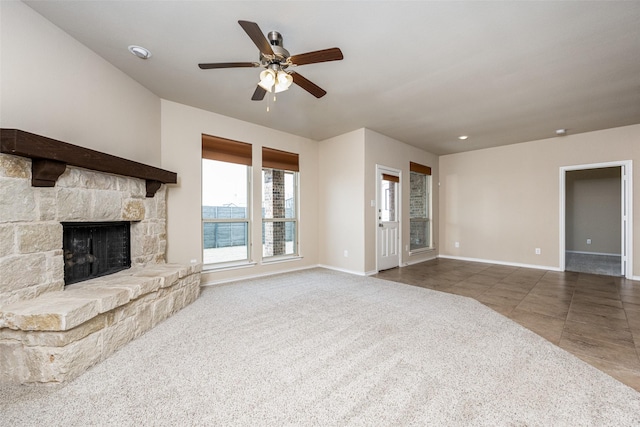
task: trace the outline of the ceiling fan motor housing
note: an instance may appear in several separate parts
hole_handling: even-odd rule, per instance
[[[274,58],[267,58],[261,53],[260,57],[261,61],[264,65],[275,64],[273,63],[280,64],[282,69],[289,67],[285,62],[290,57],[290,53],[283,47],[283,39],[280,33],[276,31],[272,31],[267,34],[267,38],[275,55],[274,54]]]
[[[268,33],[268,37],[267,37],[269,41],[272,46],[283,46],[283,39],[280,33],[276,31],[272,31]]]

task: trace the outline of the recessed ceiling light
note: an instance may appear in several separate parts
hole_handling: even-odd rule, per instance
[[[143,59],[147,59],[151,57],[152,56],[151,52],[147,49],[143,47],[134,45],[132,45],[128,47],[128,49],[131,53],[139,58]]]
[[[461,135],[463,136],[459,136],[458,139],[461,140],[465,140],[469,137],[466,135]]]

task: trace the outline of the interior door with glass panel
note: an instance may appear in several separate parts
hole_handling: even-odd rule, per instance
[[[377,266],[378,270],[385,270],[399,266],[399,250],[400,246],[399,223],[399,176],[380,172],[379,175],[378,213]]]

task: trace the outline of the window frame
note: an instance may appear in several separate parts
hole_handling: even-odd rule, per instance
[[[409,212],[409,230],[410,236],[409,249],[409,255],[413,255],[433,250],[434,249],[433,238],[433,222],[432,217],[433,213],[432,192],[432,181],[431,168],[416,163],[410,162],[410,172],[409,176],[410,184],[410,193],[409,202],[410,204],[414,193],[411,187],[411,178],[414,174],[422,176],[425,181],[424,190],[426,194],[424,194],[424,200],[427,205],[424,210],[426,216],[413,216],[410,205]],[[416,223],[426,223],[428,234],[428,241],[426,245],[416,248],[412,248],[411,237],[411,232],[412,224]]]
[[[245,214],[244,218],[204,218],[203,208],[205,207],[202,195],[205,191],[204,172],[201,176],[201,235],[203,268],[209,270],[229,267],[255,264],[252,260],[252,236],[253,214],[252,207],[253,203],[252,180],[253,171],[252,162],[252,144],[227,139],[203,134],[202,139],[202,146],[201,167],[203,172],[205,167],[205,160],[214,161],[222,163],[244,166],[246,175],[246,187]],[[205,251],[205,224],[244,224],[246,232],[245,237],[246,252],[244,258],[211,262],[206,262]]]
[[[293,187],[292,192],[294,200],[293,202],[294,216],[291,218],[286,218],[286,213],[284,218],[265,218],[264,211],[264,204],[261,208],[261,224],[263,236],[264,237],[265,224],[270,223],[286,223],[294,223],[293,253],[265,256],[264,246],[266,242],[262,241],[262,262],[267,263],[290,259],[295,259],[300,257],[299,248],[299,240],[300,236],[299,223],[299,171],[294,170],[282,169],[274,167],[265,167],[263,166],[261,170],[261,196],[263,200],[265,187],[264,170],[279,170],[293,175]]]

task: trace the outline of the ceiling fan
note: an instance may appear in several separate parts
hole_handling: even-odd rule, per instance
[[[283,39],[279,32],[271,31],[266,38],[257,23],[241,20],[237,21],[261,52],[259,62],[202,63],[197,65],[202,69],[261,67],[265,69],[260,74],[260,80],[251,99],[255,101],[263,100],[267,91],[276,93],[288,89],[293,82],[317,98],[324,96],[327,92],[295,71],[286,70],[290,67],[344,59],[340,48],[332,48],[295,55],[291,55],[283,46]]]

